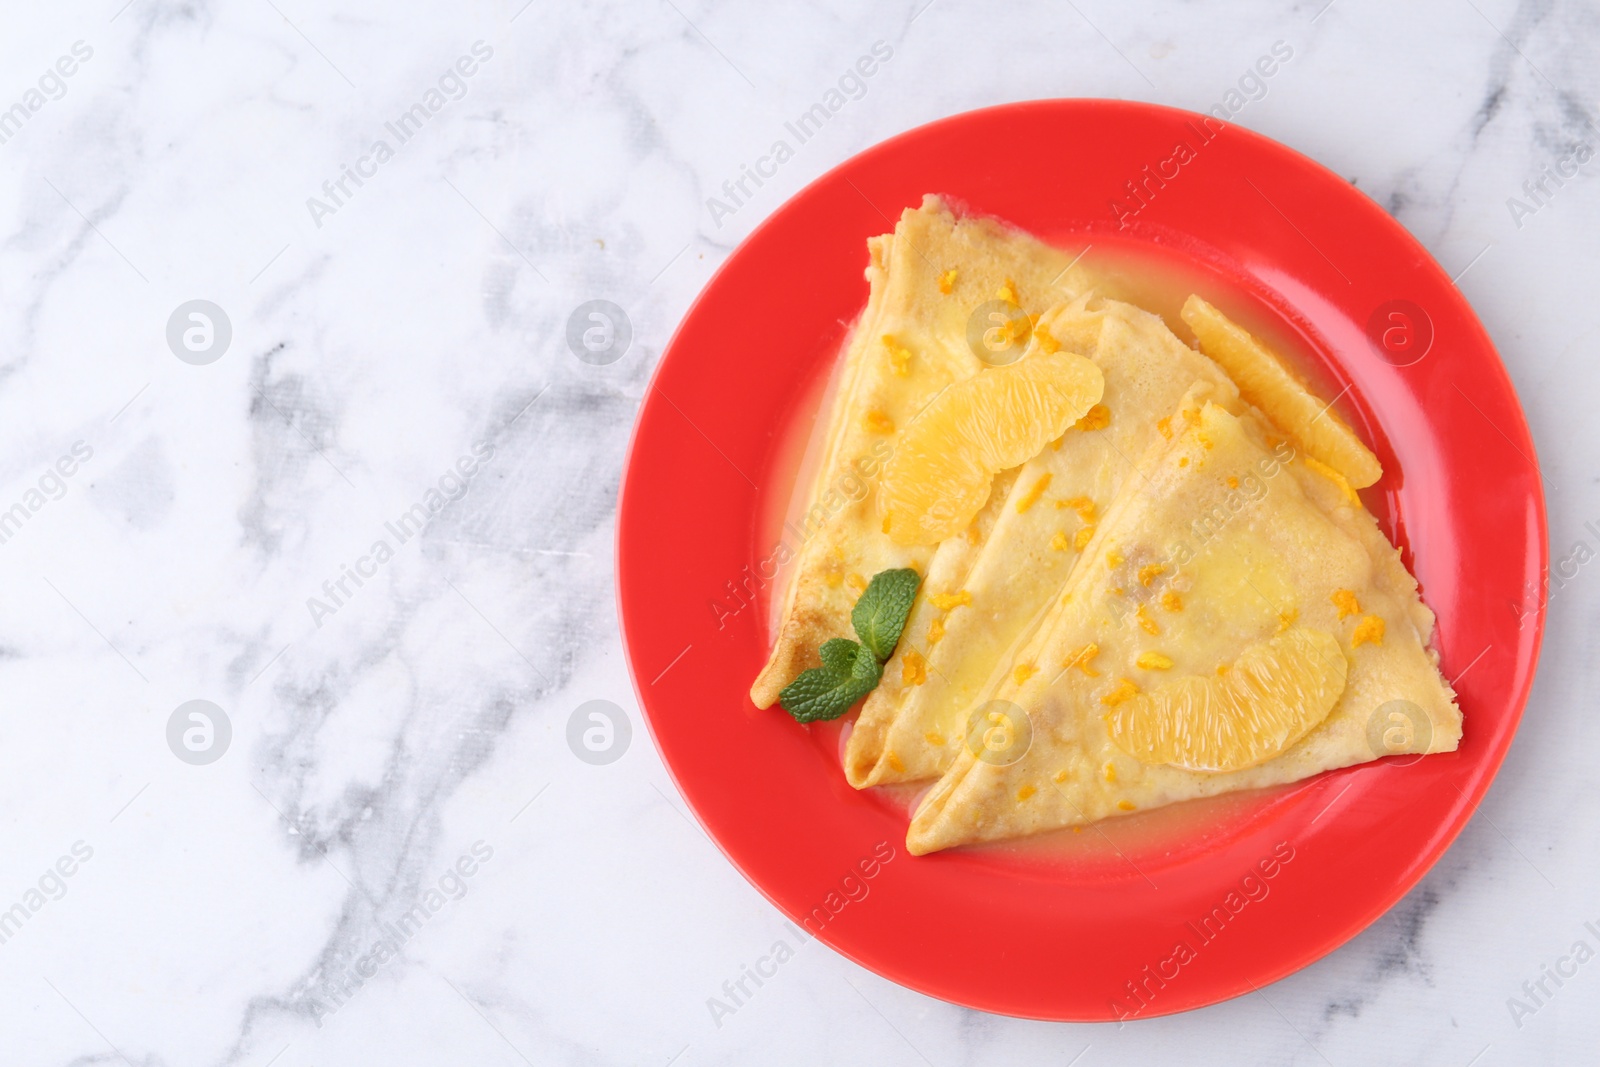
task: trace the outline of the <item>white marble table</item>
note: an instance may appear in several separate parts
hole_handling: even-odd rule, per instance
[[[304,0],[13,0],[0,44],[0,332],[0,813],[0,1062],[9,1065],[648,1064],[1494,1064],[1591,1061],[1600,1031],[1600,962],[1585,962],[1530,1013],[1508,1003],[1582,941],[1600,949],[1595,638],[1600,578],[1584,564],[1553,594],[1542,668],[1519,740],[1480,813],[1425,882],[1354,943],[1256,997],[1127,1027],[1031,1024],[962,1010],[897,987],[810,943],[734,1015],[713,1020],[706,1001],[781,934],[781,919],[690,821],[639,720],[615,625],[611,560],[618,467],[643,386],[675,322],[737,241],[801,185],[852,153],[907,127],[984,104],[1057,95],[1125,97],[1209,109],[1278,41],[1294,54],[1233,118],[1347,174],[1428,245],[1476,305],[1516,381],[1542,453],[1555,558],[1600,545],[1597,199],[1589,164],[1536,203],[1522,187],[1598,138],[1600,13],[1571,3],[1321,1],[1284,5],[969,3],[710,5],[697,0],[318,4]],[[829,123],[737,204],[708,204],[878,41],[892,54]],[[615,363],[580,363],[565,342],[569,314],[591,298],[623,306],[634,338]],[[568,717],[590,699],[625,708],[633,735],[620,760],[591,766],[568,748]],[[210,322],[187,319],[191,300],[211,301]]]

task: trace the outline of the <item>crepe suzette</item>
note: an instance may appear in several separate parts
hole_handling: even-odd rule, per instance
[[[1209,358],[1185,346],[1154,314],[1115,300],[1094,300],[1067,310],[1049,327],[1049,334],[1082,351],[1100,368],[1105,383],[1101,400],[1079,424],[1007,477],[963,537],[948,538],[936,549],[900,644],[854,726],[843,758],[848,779],[858,787],[935,778],[948,768],[963,745],[969,713],[981,703],[980,694],[998,684],[995,671],[1061,588],[1123,484],[1141,479],[1137,463],[1170,426],[1181,399],[1192,390],[1233,407],[1239,400],[1230,380]]]
[[[944,389],[989,367],[969,343],[968,330],[975,317],[983,330],[1000,331],[999,348],[1032,346],[1032,327],[1060,305],[1086,290],[1086,276],[1067,253],[989,219],[957,216],[939,197],[929,196],[918,209],[904,211],[893,233],[868,240],[870,297],[847,345],[814,482],[801,525],[804,535],[782,605],[772,654],[751,688],[752,702],[768,708],[801,671],[819,663],[818,647],[829,639],[850,636],[850,608],[872,575],[887,569],[911,567],[925,573],[934,546],[897,544],[888,537],[875,498],[879,474],[902,429]]]
[[[1341,472],[1281,439],[1249,408],[1241,417],[1209,402],[1181,421],[1181,431],[1157,447],[1148,479],[1128,484],[1101,524],[1058,602],[1014,660],[1035,670],[1005,680],[988,709],[994,724],[977,744],[964,747],[912,817],[907,846],[913,854],[1075,825],[1200,797],[1278,784],[1396,753],[1453,751],[1461,734],[1461,715],[1427,645],[1434,621],[1411,576]]]

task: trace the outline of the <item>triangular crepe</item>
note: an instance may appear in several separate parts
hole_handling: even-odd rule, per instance
[[[1013,747],[963,746],[949,770],[924,799],[911,821],[907,845],[913,854],[1070,826],[1195,798],[1289,782],[1393,753],[1453,751],[1461,734],[1461,715],[1427,645],[1434,620],[1395,550],[1342,479],[1266,435],[1254,413],[1241,418],[1209,403],[1168,443],[1158,444],[1148,479],[1129,484],[1104,520],[1057,604],[1013,661],[1037,669],[1020,683],[1009,677],[993,695],[1017,708]],[[1161,686],[1218,677],[1246,654],[1285,635],[1329,635],[1321,655],[1341,657],[1342,689],[1326,718],[1280,754],[1240,771],[1202,771],[1138,759],[1114,741],[1106,719],[1133,691],[1153,693]]]
[[[1135,464],[1170,426],[1181,397],[1198,385],[1212,398],[1234,407],[1238,396],[1227,376],[1208,358],[1188,348],[1154,315],[1124,303],[1099,299],[1084,310],[1068,309],[1049,328],[1069,346],[1093,338],[1081,351],[1100,367],[1105,384],[1100,406],[1053,445],[1014,472],[1008,496],[997,504],[994,496],[967,538],[953,538],[939,545],[899,647],[853,728],[844,757],[847,778],[857,787],[933,778],[945,771],[962,747],[966,715],[995,683],[994,673],[1066,581],[1099,521],[1125,482],[1141,479]]]
[[[867,581],[880,570],[913,566],[925,574],[934,546],[895,546],[883,532],[873,493],[895,434],[945,386],[973,375],[985,367],[968,343],[969,320],[981,305],[1002,298],[1035,317],[1086,289],[1085,276],[1068,254],[989,219],[957,217],[939,198],[929,196],[918,209],[904,212],[893,234],[869,240],[871,296],[848,345],[818,469],[801,529],[804,535],[781,610],[774,648],[750,692],[757,707],[771,706],[782,688],[803,670],[818,664],[817,647],[830,638],[851,636],[848,614]]]

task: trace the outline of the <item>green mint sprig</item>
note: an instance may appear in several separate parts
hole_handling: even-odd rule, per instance
[[[855,605],[851,616],[852,626],[863,644],[881,663],[891,657],[900,638],[912,607],[922,577],[914,570],[907,568],[886,570],[874,576]]]
[[[874,576],[854,606],[850,621],[861,643],[841,638],[828,639],[818,650],[823,666],[806,670],[780,692],[780,704],[797,722],[806,723],[836,719],[880,684],[883,663],[891,657],[902,634],[922,578],[914,569],[888,569]]]
[[[882,677],[882,665],[869,650],[856,642],[834,637],[818,649],[824,666],[804,671],[780,692],[780,702],[797,722],[806,723],[837,718],[876,687]]]

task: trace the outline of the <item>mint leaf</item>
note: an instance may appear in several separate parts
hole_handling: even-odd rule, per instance
[[[829,639],[818,649],[823,666],[804,671],[779,693],[780,704],[799,723],[837,719],[880,684],[883,663],[892,655],[901,636],[922,578],[914,569],[889,569],[874,576],[854,606],[850,620],[862,644],[840,638]]]
[[[856,603],[851,616],[852,624],[862,643],[881,661],[887,661],[893,653],[912,607],[922,577],[914,570],[907,568],[886,570],[874,576]]]
[[[798,723],[837,719],[876,687],[882,675],[882,667],[872,651],[852,641],[836,637],[824,643],[818,650],[824,666],[806,670],[780,692],[780,703]]]

